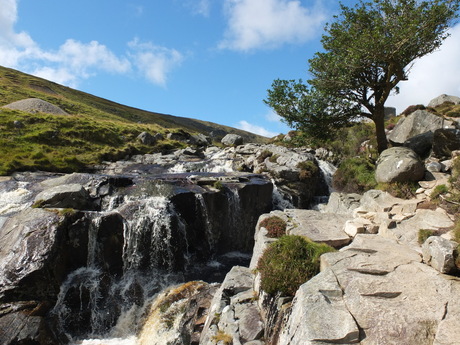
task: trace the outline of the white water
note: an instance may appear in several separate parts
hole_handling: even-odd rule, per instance
[[[210,251],[213,251],[215,247],[215,243],[214,236],[212,230],[209,216],[206,204],[204,198],[202,194],[197,193],[195,195],[199,209],[201,209],[202,214],[205,220],[205,229],[207,237],[207,239]]]
[[[332,163],[325,161],[321,160],[317,160],[321,171],[323,174],[325,181],[327,184],[330,194],[333,190],[332,189],[332,178],[337,169]]]

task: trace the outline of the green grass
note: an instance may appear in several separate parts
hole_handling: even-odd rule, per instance
[[[15,171],[34,170],[42,170],[60,172],[84,171],[89,166],[105,160],[111,161],[125,158],[134,154],[161,152],[181,147],[184,145],[173,141],[161,141],[154,147],[142,145],[136,139],[137,135],[144,131],[152,133],[159,132],[163,133],[183,130],[189,133],[202,133],[206,135],[213,131],[224,131],[242,135],[246,141],[259,142],[266,142],[266,138],[233,128],[204,121],[146,111],[123,105],[60,85],[52,82],[0,66],[0,107],[16,101],[28,98],[39,98],[59,107],[71,115],[67,116],[38,113],[34,114],[0,108],[0,175],[10,174]],[[24,128],[16,128],[13,121],[19,121],[24,124]]]

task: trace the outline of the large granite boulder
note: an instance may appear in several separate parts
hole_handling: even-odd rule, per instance
[[[425,169],[423,164],[420,159],[414,151],[405,147],[394,147],[383,151],[377,161],[377,166],[375,174],[376,180],[378,182],[388,183],[395,182],[418,181],[424,177]]]
[[[234,134],[227,134],[221,141],[221,143],[227,146],[233,146],[242,145],[243,143],[243,139],[240,135]]]
[[[397,124],[388,137],[388,140],[395,145],[402,145],[409,139],[421,134],[428,132],[433,132],[437,129],[446,127],[447,126],[452,127],[452,122],[444,119],[443,117],[435,115],[425,110],[417,110],[406,117],[402,118]]]

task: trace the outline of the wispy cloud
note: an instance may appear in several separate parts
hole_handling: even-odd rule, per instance
[[[42,50],[30,35],[25,32],[15,32],[14,27],[18,17],[18,0],[0,0],[0,65],[18,69],[72,87],[77,87],[82,81],[102,72],[117,74],[129,74],[133,69],[140,71],[148,81],[162,86],[166,84],[167,76],[183,59],[182,55],[176,50],[154,45],[150,42],[140,42],[136,39],[128,43],[126,54],[121,56],[116,54],[107,46],[97,41],[87,43],[72,39],[67,40],[55,50]]]
[[[410,71],[408,81],[399,83],[400,89],[400,94],[389,98],[387,105],[396,107],[398,113],[402,112],[408,105],[419,104],[427,105],[430,100],[442,94],[448,94],[456,96],[460,96],[460,79],[458,75],[460,68],[460,23],[451,29],[451,36],[445,40],[439,51],[433,53],[422,58],[414,64],[413,69]]]
[[[279,133],[272,132],[260,126],[248,123],[248,122],[243,120],[243,121],[238,122],[238,123],[235,127],[246,131],[270,138],[275,136],[279,134]]]
[[[194,14],[200,15],[205,17],[209,17],[211,9],[211,0],[190,0],[186,2],[186,6],[190,8]]]
[[[164,86],[166,85],[167,75],[176,67],[180,65],[184,58],[184,56],[177,50],[154,45],[150,42],[141,42],[137,39],[135,39],[128,44],[131,50],[130,55],[138,70],[152,83]]]
[[[294,0],[225,0],[225,12],[228,19],[228,26],[224,40],[220,43],[219,47],[223,49],[228,49],[242,51],[249,51],[255,49],[268,49],[277,47],[285,43],[303,43],[317,35],[321,31],[326,17],[319,5],[315,5],[311,8],[303,7],[300,1]]]

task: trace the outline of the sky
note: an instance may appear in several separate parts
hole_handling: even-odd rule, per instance
[[[339,10],[337,0],[80,0],[57,1],[53,0],[0,0],[0,65],[38,76],[116,102],[145,110],[198,119],[238,128],[271,137],[289,130],[263,101],[274,79],[308,79],[308,61],[321,47],[320,39],[326,22],[331,22]],[[387,101],[386,105],[396,107],[398,114],[411,104],[428,104],[431,99],[442,94],[460,96],[460,23],[450,30],[451,35],[437,52],[424,57],[415,63],[409,75],[409,81],[399,83],[401,92]],[[351,7],[356,1],[341,1]]]

